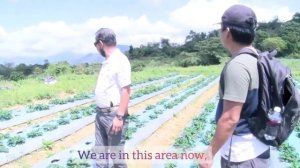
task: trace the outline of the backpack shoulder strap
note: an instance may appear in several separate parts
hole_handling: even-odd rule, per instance
[[[260,58],[259,54],[251,49],[247,47],[246,47],[242,49],[238,55],[244,54],[248,54],[258,59]]]

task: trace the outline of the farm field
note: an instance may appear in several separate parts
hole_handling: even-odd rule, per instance
[[[38,79],[28,79],[17,82],[0,81],[1,86],[7,88],[0,91],[0,167],[7,168],[27,168],[31,167],[42,168],[50,168],[93,167],[93,160],[78,159],[77,150],[90,150],[94,142],[94,129],[95,107],[93,96],[93,92],[97,76],[93,75],[82,75],[66,74],[58,77],[58,82],[53,85],[45,85]],[[205,149],[212,138],[215,128],[214,116],[217,100],[219,75],[223,65],[203,66],[183,68],[177,67],[147,67],[141,71],[133,72],[133,90],[129,107],[129,126],[126,135],[128,152],[134,148],[143,149],[150,151],[158,148],[163,151],[175,153],[184,150],[191,152],[199,152]],[[271,167],[285,167],[300,168],[300,122],[287,142],[278,149],[272,148],[271,153]],[[129,159],[128,164],[130,168],[141,167],[173,168],[198,167],[193,160],[181,161],[164,159],[157,163],[148,162],[144,163]],[[300,77],[299,60],[283,60],[293,71],[296,85],[300,88]],[[214,160],[214,167],[220,167],[220,157],[218,154]]]

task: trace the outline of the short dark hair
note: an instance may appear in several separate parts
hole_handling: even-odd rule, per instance
[[[112,29],[108,28],[100,28],[95,34],[95,43],[100,41],[98,40],[100,40],[105,44],[109,46],[116,46],[117,42],[116,39],[116,35]]]
[[[230,32],[232,36],[233,40],[234,41],[240,44],[246,45],[250,45],[254,40],[255,36],[255,30],[251,29],[245,28],[229,25],[222,25],[222,31],[223,31],[227,28],[229,28]]]

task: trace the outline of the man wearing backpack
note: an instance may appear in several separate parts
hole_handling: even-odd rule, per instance
[[[257,59],[249,54],[249,50],[255,53],[257,53],[252,45],[255,35],[255,31],[257,24],[256,16],[251,8],[241,5],[234,5],[227,9],[223,14],[221,23],[220,38],[223,45],[231,54],[231,59],[225,66],[222,72],[220,80],[220,98],[216,114],[217,128],[210,146],[212,157],[220,150],[221,154],[221,167],[261,168],[265,168],[269,166],[270,148],[258,139],[251,133],[247,120],[247,116],[250,116],[256,112],[259,102],[259,94],[258,90],[259,84],[259,76],[257,66]],[[210,167],[211,165],[200,162],[201,167]]]

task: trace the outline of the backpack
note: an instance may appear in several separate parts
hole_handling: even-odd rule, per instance
[[[292,76],[291,70],[287,67],[282,64],[279,60],[275,58],[277,51],[275,50],[271,52],[263,52],[258,55],[252,51],[245,52],[257,58],[257,62],[259,77],[259,101],[258,108],[257,112],[248,118],[248,122],[251,132],[260,140],[267,145],[278,147],[287,139],[297,124],[299,120],[300,114],[300,95],[298,90],[293,81]],[[278,128],[278,134],[274,140],[266,140],[264,136],[267,124],[269,121],[268,112],[274,108],[276,105],[282,109],[281,113],[282,121]]]

